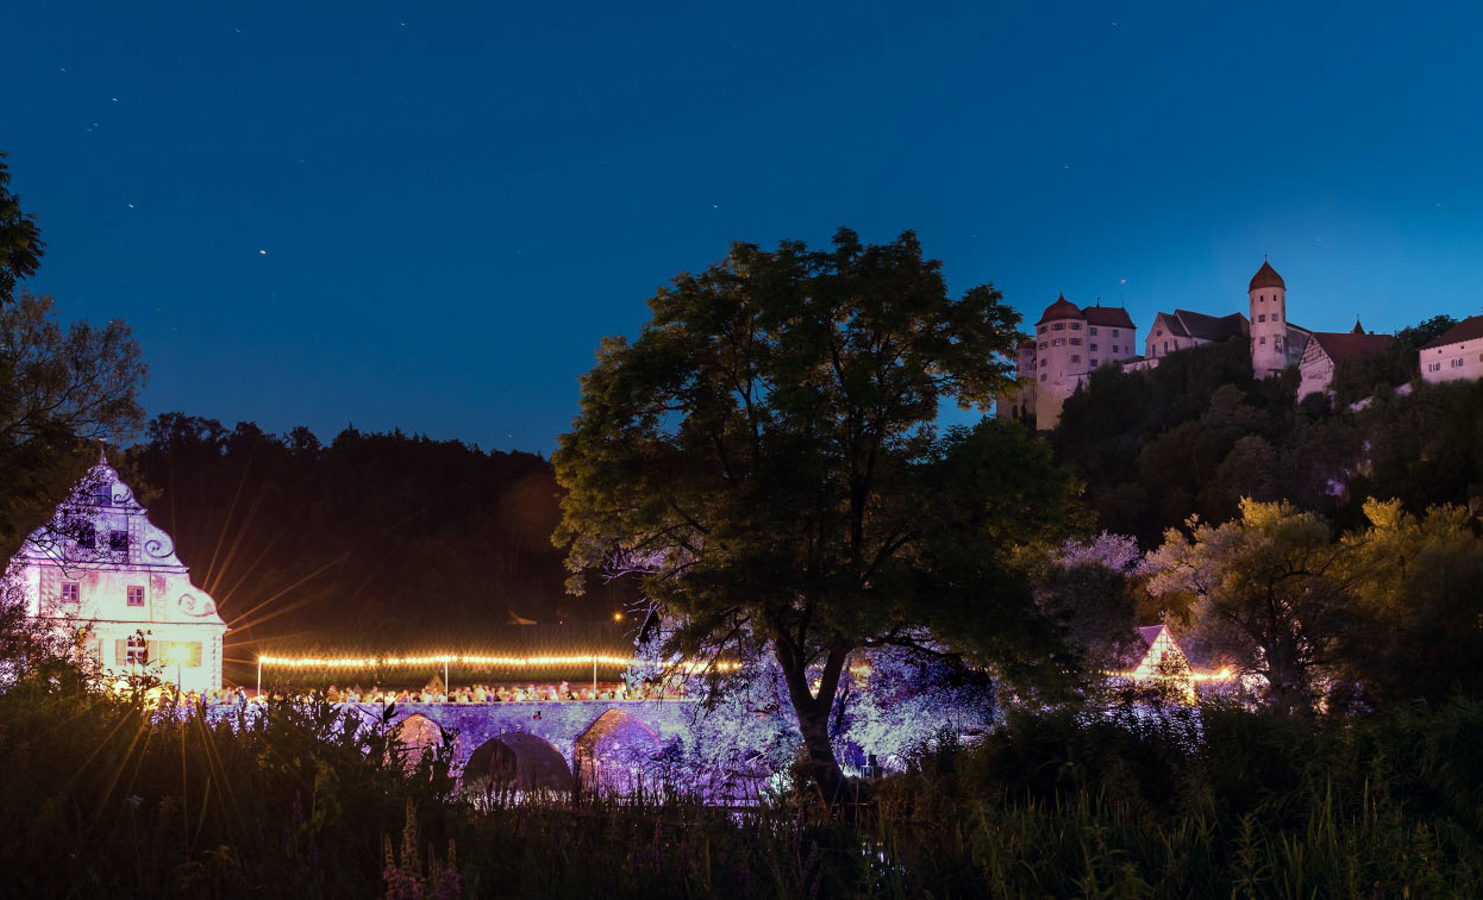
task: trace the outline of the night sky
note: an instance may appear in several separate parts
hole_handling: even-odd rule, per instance
[[[1245,283],[1267,253],[1287,281],[1293,321],[1315,330],[1396,329],[1437,313],[1472,315],[1483,302],[1483,4],[966,3],[733,4],[117,3],[43,2],[0,7],[0,139],[25,207],[39,218],[49,250],[31,290],[55,294],[64,316],[130,322],[152,367],[145,406],[283,429],[303,422],[328,438],[348,423],[548,453],[577,408],[577,383],[602,335],[636,332],[656,285],[722,256],[729,242],[824,241],[842,224],[875,241],[915,228],[957,291],[989,280],[1033,321],[1060,290],[1077,303],[1127,303],[1143,337],[1156,309],[1245,310]]]

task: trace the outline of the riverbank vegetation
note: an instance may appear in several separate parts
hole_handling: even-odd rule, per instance
[[[615,800],[553,796],[482,806],[458,795],[445,760],[432,753],[408,765],[389,730],[372,726],[349,733],[329,705],[271,705],[261,717],[211,725],[196,716],[159,721],[125,698],[94,694],[67,666],[49,663],[0,696],[0,819],[7,823],[7,892],[13,896],[294,897],[891,897],[956,896],[1255,897],[1471,895],[1483,887],[1483,705],[1467,700],[1401,706],[1380,714],[1306,719],[1216,704],[1194,708],[1125,707],[1097,717],[1070,711],[1017,713],[973,747],[933,741],[877,787],[875,804],[850,816],[829,815],[800,765],[797,782],[752,809],[711,807],[663,789]]]

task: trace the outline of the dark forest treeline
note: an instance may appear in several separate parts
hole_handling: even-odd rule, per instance
[[[282,647],[421,649],[509,622],[512,615],[547,623],[609,617],[619,604],[613,593],[598,586],[580,599],[565,595],[562,553],[550,540],[557,516],[557,489],[549,462],[532,453],[485,452],[458,441],[440,441],[400,433],[371,434],[348,428],[326,444],[302,427],[278,437],[246,422],[229,429],[217,421],[174,413],[159,416],[148,425],[147,441],[131,449],[120,463],[156,522],[173,536],[195,582],[213,594],[231,627],[228,657],[245,658],[259,641]]]
[[[1058,459],[1086,482],[1085,500],[1104,529],[1137,536],[1145,548],[1158,545],[1164,531],[1195,515],[1215,523],[1235,517],[1243,496],[1263,501],[1287,499],[1301,508],[1321,512],[1345,529],[1363,524],[1362,503],[1369,497],[1400,499],[1414,513],[1441,502],[1475,506],[1483,490],[1483,383],[1429,384],[1417,380],[1415,348],[1451,322],[1443,316],[1402,332],[1394,350],[1370,359],[1341,363],[1335,375],[1335,401],[1316,394],[1296,403],[1297,370],[1260,382],[1251,377],[1248,341],[1234,340],[1170,354],[1153,370],[1129,373],[1107,367],[1092,374],[1089,385],[1068,399],[1058,427],[1049,434]]]

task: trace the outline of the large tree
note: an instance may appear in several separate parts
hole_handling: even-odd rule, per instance
[[[115,319],[100,327],[79,320],[64,327],[55,320],[53,300],[23,293],[16,301],[0,309],[0,480],[6,487],[0,494],[0,552],[8,559],[31,529],[43,523],[97,454],[96,446],[80,446],[86,440],[104,438],[117,441],[131,437],[144,420],[137,398],[147,370],[127,324]]]
[[[986,419],[971,427],[939,424],[943,403],[979,409],[1013,383],[1010,365],[1019,317],[989,285],[950,297],[937,261],[926,260],[911,232],[886,245],[863,245],[854,233],[842,229],[827,252],[786,241],[773,252],[742,243],[701,274],[682,274],[649,302],[652,318],[635,342],[608,338],[599,349],[597,367],[582,379],[582,411],[553,459],[565,494],[557,543],[570,546],[569,567],[581,573],[622,552],[650,561],[643,583],[648,595],[684,622],[668,643],[680,653],[777,654],[818,787],[832,803],[845,783],[828,736],[830,713],[849,655],[862,648],[901,644],[966,656],[1010,676],[1054,674],[1066,666],[1054,649],[1054,626],[1037,610],[1011,557],[1018,546],[1054,537],[1068,525],[1075,483],[1051,464],[1048,451],[1017,426]]]
[[[35,273],[46,246],[41,238],[39,227],[33,215],[23,212],[20,205],[20,199],[8,190],[10,176],[4,153],[0,153],[0,304],[12,300],[17,281]]]
[[[1318,514],[1299,511],[1286,502],[1264,503],[1243,499],[1239,518],[1218,526],[1190,519],[1187,533],[1171,528],[1162,546],[1148,556],[1149,592],[1184,611],[1194,626],[1193,641],[1239,670],[1265,677],[1272,706],[1286,713],[1311,714],[1316,700],[1343,657],[1343,640],[1360,619],[1355,599],[1360,575],[1355,566],[1355,542],[1334,540],[1329,524]]]

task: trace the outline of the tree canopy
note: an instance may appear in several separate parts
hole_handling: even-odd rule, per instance
[[[13,298],[17,282],[37,272],[45,248],[35,216],[22,210],[19,197],[9,191],[11,176],[5,160],[6,154],[0,152],[0,303],[8,302]]]
[[[983,408],[1010,384],[1019,317],[990,285],[949,297],[938,262],[925,259],[913,233],[883,245],[863,245],[854,233],[841,229],[829,251],[787,241],[771,252],[742,243],[700,274],[683,273],[649,302],[652,318],[635,341],[608,338],[599,349],[597,366],[582,379],[582,411],[553,459],[565,494],[557,542],[570,545],[569,566],[588,572],[621,551],[653,561],[642,582],[647,595],[684,620],[669,645],[685,654],[776,653],[820,789],[832,799],[842,782],[826,727],[844,666],[853,650],[884,645],[927,646],[965,654],[1015,676],[1043,675],[1057,669],[1050,626],[1011,561],[1017,546],[1060,535],[1071,518],[1076,486],[1019,425],[985,420],[972,427],[943,428],[937,419],[942,403]]]

